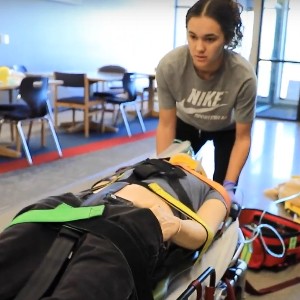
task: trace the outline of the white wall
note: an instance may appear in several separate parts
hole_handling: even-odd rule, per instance
[[[173,47],[174,4],[174,0],[82,0],[76,5],[61,3],[49,0],[0,0],[1,13],[0,24],[0,33],[9,33],[10,45],[0,45],[0,65],[24,64],[32,72],[61,70],[92,71],[104,64],[122,64],[132,71],[153,72],[160,58]]]

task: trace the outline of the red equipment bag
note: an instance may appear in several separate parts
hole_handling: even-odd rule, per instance
[[[300,261],[300,224],[284,217],[278,216],[262,210],[256,209],[245,208],[241,210],[239,218],[240,226],[246,240],[246,242],[241,254],[241,259],[247,263],[249,269],[255,270],[264,269],[270,269],[276,271],[283,269]]]

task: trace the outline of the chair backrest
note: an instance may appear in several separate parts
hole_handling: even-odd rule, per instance
[[[12,67],[13,70],[19,72],[23,73],[27,73],[28,71],[26,67],[24,65],[20,65],[14,64]]]
[[[68,73],[58,72],[54,72],[54,78],[58,80],[62,80],[63,82],[62,86],[73,87],[85,87],[86,78],[86,74],[82,73]]]
[[[31,110],[31,118],[45,116],[48,112],[47,106],[48,96],[48,78],[40,76],[27,76],[22,79],[19,89],[19,97],[25,101]]]
[[[103,72],[112,73],[123,74],[128,71],[124,67],[117,65],[106,65],[101,67],[98,70],[98,72]]]
[[[137,96],[136,79],[136,73],[131,73],[128,72],[124,73],[122,81],[124,90],[128,95],[128,101],[132,101],[136,100]]]

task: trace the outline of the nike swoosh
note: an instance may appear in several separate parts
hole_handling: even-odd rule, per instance
[[[207,112],[212,111],[222,106],[227,105],[225,104],[221,104],[213,107],[203,108],[188,108],[183,105],[181,101],[179,104],[178,102],[178,106],[182,107],[184,111],[188,114],[192,114],[203,113]]]

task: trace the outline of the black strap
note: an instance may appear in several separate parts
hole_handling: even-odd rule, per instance
[[[100,184],[101,188],[106,186],[118,180],[121,175],[128,170],[132,169],[144,162],[143,161],[132,165],[124,167],[122,167],[119,169],[112,175],[107,176],[102,178],[93,184],[91,188],[84,190],[80,192],[80,196],[83,197],[87,196],[94,192],[99,190],[100,188],[99,189],[99,184],[104,182],[107,181],[107,183],[102,185],[101,186]]]
[[[191,202],[185,190],[181,184],[179,180],[181,178],[186,177],[186,173],[179,167],[171,164],[163,160],[153,159],[150,162],[159,168],[164,172],[163,177],[166,177],[168,183],[172,188],[175,192],[177,196],[180,200],[182,202],[190,208],[192,208]]]
[[[170,186],[174,191],[181,202],[190,208],[193,209],[191,201],[185,190],[179,180],[181,178],[185,177],[186,173],[179,167],[171,164],[166,161],[159,159],[147,159],[141,164],[140,164],[134,168],[133,173],[129,177],[125,179],[119,181],[125,181],[130,183],[134,183],[142,185],[148,188],[147,184],[143,184],[143,180],[148,179],[152,176],[157,176],[165,179]]]
[[[44,259],[40,265],[32,275],[18,294],[14,300],[37,300],[41,298],[47,291],[53,283],[54,281],[66,262],[76,243],[79,239],[83,232],[75,231],[66,227],[62,227],[59,234],[50,248]]]

